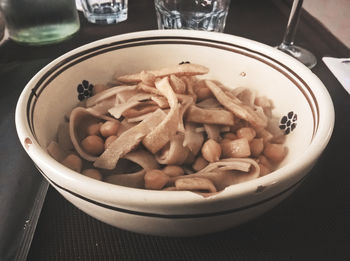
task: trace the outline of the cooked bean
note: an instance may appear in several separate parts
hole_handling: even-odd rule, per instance
[[[108,137],[107,137],[104,144],[104,148],[107,149],[107,148],[113,141],[117,139],[117,136],[113,135]]]
[[[263,152],[265,156],[274,162],[280,162],[285,158],[287,151],[285,146],[281,144],[277,144],[269,143],[265,146],[264,152]]]
[[[185,164],[191,165],[194,161],[195,160],[195,156],[190,150],[189,152],[186,159],[184,163]]]
[[[86,152],[91,155],[96,156],[100,155],[104,150],[104,142],[102,138],[98,136],[94,135],[90,135],[92,136],[87,136],[86,138],[82,140],[81,145],[82,147],[85,151]]]
[[[145,183],[145,188],[148,189],[160,190],[161,189],[169,182],[170,178],[170,177],[165,174],[164,173],[164,172],[160,170],[155,169],[153,170],[147,171],[144,177]]]
[[[229,133],[225,133],[223,137],[225,139],[232,140],[237,139],[237,137],[234,133],[230,132]]]
[[[238,138],[245,138],[249,141],[248,142],[252,141],[255,137],[256,135],[256,131],[252,128],[248,127],[245,127],[238,129],[236,132]]]
[[[257,135],[259,138],[263,138],[264,144],[268,143],[269,142],[274,138],[272,134],[268,131],[264,129],[258,129],[260,130],[256,130],[257,134]]]
[[[197,82],[194,89],[195,93],[197,96],[197,100],[200,101],[201,101],[208,98],[213,97],[213,95],[210,89],[206,86],[205,81],[201,81],[203,80]]]
[[[262,138],[257,138],[253,139],[250,143],[250,147],[251,153],[252,156],[257,157],[261,154],[264,148],[264,143]]]
[[[117,78],[133,85],[108,88],[110,84],[96,84],[92,91],[97,97],[78,103],[79,109],[72,114],[65,123],[64,133],[73,140],[74,148],[61,147],[60,137],[58,145],[53,142],[47,147],[48,153],[73,170],[82,172],[82,165],[91,167],[91,169],[85,169],[82,174],[95,179],[128,187],[164,190],[189,190],[204,196],[212,195],[228,186],[266,175],[276,169],[280,161],[285,157],[287,150],[283,145],[286,137],[281,129],[278,118],[272,118],[273,102],[265,97],[258,97],[250,90],[242,87],[232,90],[215,80],[206,80],[198,75],[207,73],[208,69],[202,66],[193,64],[189,65],[185,64],[174,67],[123,76]],[[121,157],[141,166],[143,170],[133,173],[102,176],[101,169],[125,170],[124,162],[118,161]],[[178,142],[179,148],[165,145],[173,143],[174,135],[182,139]],[[154,149],[150,144],[156,143],[161,140],[162,145]],[[163,114],[159,117],[159,108],[163,110]],[[224,179],[217,177],[220,173],[224,175]],[[76,155],[66,155],[77,152],[81,158]],[[167,162],[162,158],[173,158]],[[83,159],[91,162],[82,163]],[[113,107],[114,114],[109,108]],[[96,165],[100,169],[93,169]],[[117,101],[118,108],[114,107]]]
[[[55,159],[60,162],[66,157],[67,153],[59,146],[57,142],[53,141],[51,141],[48,146],[47,149],[48,153]]]
[[[202,87],[204,88],[200,88],[196,89],[196,94],[199,101],[201,101],[205,99],[209,98],[213,96],[212,93],[208,87]]]
[[[102,180],[102,176],[100,172],[98,170],[94,169],[86,169],[81,173],[84,175],[97,180]]]
[[[100,135],[100,127],[101,127],[103,123],[101,122],[97,123],[95,123],[88,126],[86,132],[87,132],[87,136],[96,135]]]
[[[264,165],[268,168],[271,169],[272,167],[272,165],[270,161],[262,154],[258,157],[257,163],[258,162],[260,164]]]
[[[68,154],[70,155],[66,156],[62,162],[62,164],[71,169],[75,171],[80,173],[82,168],[82,159],[78,156],[74,154]]]
[[[209,162],[214,162],[219,160],[221,155],[222,150],[220,144],[215,141],[212,139],[208,139],[203,145],[201,150],[203,158]]]
[[[208,161],[205,160],[202,156],[198,156],[194,163],[193,162],[192,168],[196,171],[198,171],[202,169],[208,165],[209,164]]]
[[[104,137],[108,137],[113,135],[117,135],[120,124],[120,122],[116,120],[114,121],[107,121],[102,124],[100,128],[101,135]]]
[[[224,157],[229,158],[234,158],[239,157],[237,158],[243,157],[247,157],[251,155],[250,148],[248,141],[246,138],[239,138],[241,139],[231,140],[224,139],[221,143],[222,152]]]
[[[177,191],[176,187],[172,186],[168,187],[166,187],[161,190],[165,191]]]
[[[184,175],[184,171],[180,166],[174,165],[168,165],[162,169],[163,173],[170,177],[172,177]]]
[[[230,130],[231,132],[235,132],[239,129],[245,127],[246,127],[248,126],[247,122],[243,120],[236,117],[235,120],[235,124],[232,126],[230,126]]]
[[[120,122],[116,120],[117,121],[107,121],[102,124],[100,128],[100,132],[102,136],[107,137],[114,135],[117,135],[118,129],[120,125]]]
[[[57,133],[57,142],[60,147],[65,151],[69,151],[73,149],[73,145],[71,139],[70,140],[69,128],[69,124],[68,122],[64,122],[59,125]]]
[[[268,167],[262,164],[258,164],[260,168],[260,172],[259,176],[262,177],[260,176],[264,176],[270,173],[271,171]]]
[[[283,134],[281,135],[275,135],[271,141],[272,141],[272,143],[282,144],[285,143],[286,137],[287,136]]]

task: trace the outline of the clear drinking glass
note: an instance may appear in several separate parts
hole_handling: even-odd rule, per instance
[[[89,22],[99,24],[113,24],[121,22],[127,20],[128,14],[128,0],[81,0],[82,7],[83,9],[84,15]]]
[[[52,43],[64,40],[79,30],[80,26],[78,14],[76,9],[75,0],[0,0],[0,6],[3,12],[6,22],[10,38],[17,42],[26,44],[37,45]]]
[[[0,43],[3,38],[5,34],[5,23],[1,10],[0,11]]]
[[[285,34],[282,42],[277,48],[282,51],[290,55],[298,60],[311,69],[317,64],[317,60],[315,56],[309,51],[299,46],[294,45],[294,40],[302,8],[303,0],[294,0],[288,22]]]
[[[223,32],[230,4],[230,0],[154,0],[157,17],[158,29],[186,29],[201,30]]]

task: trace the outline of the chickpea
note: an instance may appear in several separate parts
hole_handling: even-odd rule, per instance
[[[207,161],[201,156],[197,157],[197,158],[192,166],[192,167],[195,171],[199,171],[204,168],[209,164],[208,161]]]
[[[188,164],[189,165],[193,163],[195,159],[195,156],[190,150],[184,162],[184,164]]]
[[[70,155],[66,156],[62,162],[62,164],[71,169],[75,171],[80,173],[82,168],[82,159],[78,156],[75,154],[68,154]]]
[[[120,122],[118,121],[107,121],[103,123],[100,128],[100,132],[102,136],[107,137],[114,135],[114,136],[117,135],[118,130],[120,125]]]
[[[257,157],[261,154],[264,148],[264,142],[262,138],[257,138],[253,139],[250,143],[250,148],[252,156]]]
[[[163,189],[161,190],[166,191],[177,191],[177,188],[173,186],[169,186],[171,187],[166,187]]]
[[[174,177],[184,175],[184,171],[180,166],[174,165],[168,165],[162,169],[163,173],[170,177]]]
[[[252,141],[255,137],[256,135],[256,131],[252,128],[248,127],[245,127],[238,129],[236,132],[238,138],[245,138],[249,141],[248,142]]]
[[[223,137],[225,139],[232,140],[237,139],[237,137],[234,133],[230,132],[229,133],[225,133]]]
[[[202,88],[197,88],[195,92],[197,96],[197,98],[200,102],[201,101],[205,99],[209,98],[213,96],[211,90],[207,87],[200,87]]]
[[[86,169],[81,173],[84,175],[91,178],[98,180],[102,180],[102,175],[98,170],[94,169]]]
[[[209,162],[214,162],[219,160],[221,155],[222,150],[220,144],[218,144],[215,140],[211,139],[208,139],[203,145],[201,150],[203,158]]]
[[[213,95],[212,93],[205,83],[205,81],[201,80],[197,82],[194,88],[195,93],[197,96],[197,100],[200,101],[201,101],[208,98],[213,97]]]
[[[286,137],[286,135],[282,134],[280,135],[275,135],[271,141],[274,143],[281,144],[285,143]]]
[[[226,139],[222,140],[221,144],[223,156],[227,158],[243,157],[247,157],[251,155],[249,144],[247,139],[245,138],[239,138],[241,139],[232,140],[228,140]]]
[[[236,117],[235,120],[235,121],[233,126],[230,126],[230,130],[231,132],[235,132],[239,129],[245,127],[247,127],[247,122],[243,120]]]
[[[62,162],[64,158],[65,160],[66,154],[66,152],[59,146],[57,142],[53,141],[48,145],[47,149],[48,153],[55,159],[60,162]]]
[[[259,176],[262,177],[260,176],[264,176],[270,173],[271,171],[268,167],[262,164],[258,164],[260,168],[260,172]]]
[[[99,155],[104,151],[104,142],[102,138],[98,136],[94,135],[90,135],[92,136],[87,136],[86,138],[82,140],[81,145],[84,150],[89,154],[94,156],[98,156]]]
[[[257,136],[261,138],[263,138],[264,142],[264,144],[268,143],[273,139],[273,135],[268,131],[264,129],[257,129]]]
[[[259,163],[257,164],[261,164],[265,166],[269,169],[272,169],[273,165],[265,156],[261,154],[258,158],[257,162]]]
[[[145,183],[145,188],[148,189],[152,189],[159,190],[163,188],[169,182],[170,178],[170,177],[165,174],[164,173],[163,171],[156,169],[151,170],[147,171],[144,177]]]
[[[100,123],[95,123],[91,124],[88,126],[86,131],[87,135],[87,136],[96,135],[100,135],[100,127],[102,126],[102,122],[98,122]]]
[[[104,144],[104,148],[107,149],[110,144],[115,140],[117,139],[117,136],[113,135],[108,137],[107,137]]]
[[[269,159],[274,162],[280,162],[285,158],[287,151],[285,146],[281,144],[277,144],[269,143],[265,146],[264,152],[263,152],[265,156]]]

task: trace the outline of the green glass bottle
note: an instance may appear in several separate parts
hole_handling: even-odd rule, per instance
[[[3,12],[6,22],[10,38],[19,43],[34,45],[41,45],[59,42],[68,38],[78,31],[80,27],[79,19],[75,3],[75,0],[0,0],[0,6]]]

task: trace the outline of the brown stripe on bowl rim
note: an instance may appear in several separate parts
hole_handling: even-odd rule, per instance
[[[201,38],[181,36],[150,36],[110,42],[75,53],[68,57],[60,61],[47,70],[37,81],[30,94],[27,105],[27,116],[28,124],[34,137],[37,139],[34,127],[34,110],[37,100],[45,89],[56,77],[69,68],[92,57],[109,52],[120,49],[146,45],[171,44],[175,44],[196,45],[220,49],[240,54],[252,58],[269,66],[282,74],[292,82],[299,90],[308,102],[313,118],[313,131],[312,140],[316,134],[319,124],[319,106],[315,96],[310,87],[304,80],[289,67],[277,60],[263,53],[232,43],[216,40]]]

